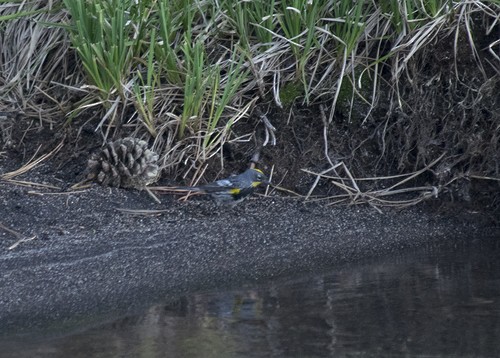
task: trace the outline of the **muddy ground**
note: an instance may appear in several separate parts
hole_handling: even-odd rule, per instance
[[[86,159],[94,144],[90,142],[67,141],[60,152],[26,172],[8,180],[0,180],[0,334],[5,337],[17,333],[36,331],[68,331],[95,324],[132,312],[155,302],[164,302],[190,292],[238,285],[308,272],[382,255],[394,255],[450,240],[480,240],[484,237],[500,236],[500,232],[493,214],[459,207],[452,211],[436,210],[436,206],[423,205],[403,210],[383,208],[381,213],[368,206],[331,206],[285,197],[256,195],[235,208],[215,206],[211,201],[197,198],[187,202],[178,202],[174,196],[162,195],[160,205],[143,191],[108,188],[96,186],[73,192],[68,188],[81,178]],[[29,146],[19,145],[3,149],[0,158],[0,173],[4,174],[20,168],[40,146],[37,157],[48,152],[63,140],[62,131],[40,130],[33,126]],[[144,213],[131,213],[136,210],[157,211]]]

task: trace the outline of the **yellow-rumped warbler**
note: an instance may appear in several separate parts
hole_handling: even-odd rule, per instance
[[[227,178],[218,180],[208,184],[198,186],[186,187],[175,187],[178,189],[188,191],[192,191],[210,195],[217,203],[239,203],[251,194],[252,194],[256,187],[262,184],[269,184],[268,179],[262,171],[258,169],[247,169],[246,171],[238,175],[234,175]]]

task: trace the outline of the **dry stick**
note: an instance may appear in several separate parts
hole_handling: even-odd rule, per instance
[[[355,199],[359,196],[357,195],[362,195],[362,193],[357,184],[354,178],[351,174],[347,167],[344,163],[345,162],[341,162],[342,165],[353,185],[355,190],[356,190],[357,194]]]
[[[385,205],[390,205],[394,206],[401,205],[412,205],[417,203],[432,196],[427,193],[418,198],[403,200],[397,200],[393,201],[380,199],[379,198],[375,198],[373,199]]]
[[[20,233],[9,228],[2,224],[4,223],[0,222],[0,229],[2,229],[7,232],[13,235],[17,238],[19,239],[24,238],[24,235],[20,234]]]
[[[37,187],[51,189],[59,190],[62,188],[51,185],[31,182],[18,180],[11,179],[5,181],[9,183],[21,186],[33,187]]]
[[[483,176],[471,175],[467,175],[467,177],[476,179],[487,180],[499,181],[500,183],[500,178],[491,177]]]
[[[407,200],[388,201],[384,200],[378,200],[378,205],[388,206],[393,207],[406,207],[410,206],[415,205],[429,198],[431,196],[427,195],[425,195],[418,198]]]
[[[439,162],[446,154],[446,152],[445,152],[435,160],[425,167],[415,173],[409,177],[395,184],[387,189],[385,190],[388,191],[416,177],[422,173],[429,169]]]
[[[408,192],[419,191],[419,192],[428,191],[435,197],[438,193],[438,188],[434,186],[427,186],[423,187],[406,188],[395,190],[389,191],[383,190],[379,191],[369,192],[370,194],[374,194],[378,196],[386,196],[399,194]]]
[[[345,191],[352,201],[354,201],[358,198],[359,190],[357,191],[354,189],[342,183],[340,183],[332,181],[332,185],[333,184],[338,187]],[[355,195],[354,198],[351,196]]]
[[[32,191],[28,191],[27,194],[34,195],[44,196],[51,195],[49,196],[66,195],[70,195],[82,193],[87,192],[87,190],[80,190],[78,191],[59,192],[52,193],[54,192],[47,193],[49,192],[42,192]]]
[[[337,167],[342,166],[346,172],[349,178],[352,183],[354,188],[351,188],[346,185],[342,183],[342,184],[332,181],[333,184],[338,186],[344,190],[348,191],[350,195],[355,193],[356,191],[356,195],[353,200],[356,200],[357,197],[362,194],[355,180],[343,162],[340,162],[332,167],[320,173],[315,174],[317,176],[311,188],[306,196],[306,200],[308,199],[313,191],[317,185],[321,177],[325,177],[326,173],[337,168]],[[313,173],[307,170],[302,170],[311,174]]]
[[[91,179],[85,179],[71,186],[70,189],[73,191],[83,191],[91,187]]]
[[[337,165],[342,165],[353,185],[353,187],[331,180],[332,184],[344,190],[354,204],[360,197],[365,199],[367,203],[379,211],[381,211],[375,207],[373,201],[376,201],[385,205],[410,205],[415,204],[429,197],[437,196],[438,192],[438,188],[433,186],[429,187],[423,187],[405,188],[394,190],[393,189],[416,177],[436,164],[444,157],[446,153],[443,153],[442,155],[425,167],[413,173],[409,174],[409,176],[399,182],[384,190],[361,192],[356,183],[357,182],[343,162],[342,162]],[[407,201],[388,201],[380,199],[379,197],[399,194],[407,192],[417,191],[421,192],[425,190],[429,191],[425,193],[421,197]],[[316,173],[306,170],[303,171],[317,176],[312,189],[314,188],[321,177],[332,179],[333,177],[326,176],[325,174],[333,168],[331,168],[321,173]],[[394,176],[392,177],[383,177],[386,178],[393,178],[399,176]],[[331,198],[342,197],[342,196],[329,197]]]
[[[33,236],[29,238],[25,238],[21,239],[12,245],[8,247],[8,250],[11,250],[15,248],[21,244],[21,243],[31,241],[37,238],[35,234],[34,236]]]
[[[96,132],[103,126],[108,117],[112,116],[112,118],[108,125],[105,133],[104,134],[103,139],[106,141],[109,136],[110,131],[111,129],[111,125],[114,121],[116,118],[116,109],[120,102],[120,98],[118,96],[113,102],[112,106],[110,108],[104,116],[96,128],[95,131]]]
[[[407,174],[402,175],[388,176],[377,178],[376,177],[372,178],[354,178],[349,171],[343,162],[339,163],[343,165],[344,168],[349,179],[355,184],[355,180],[369,180],[386,179],[390,179],[397,178],[403,176],[409,176],[401,181],[395,184],[389,188],[378,192],[383,192],[388,191],[410,180],[419,175],[433,166],[443,158],[446,153],[444,153],[431,163],[425,167],[413,173]],[[334,179],[347,179],[347,178],[327,176],[323,174],[314,172],[306,169],[303,169],[304,172],[314,175],[318,175],[324,178],[333,180]],[[359,190],[359,189],[356,184],[356,189]]]
[[[320,105],[320,111],[323,124],[323,132],[324,150],[324,154],[328,161],[331,166],[331,169],[334,170],[335,174],[338,175],[335,169],[340,165],[343,166],[355,188],[359,191],[359,188],[350,174],[349,171],[343,162],[337,164],[339,165],[334,165],[330,158],[328,142],[328,129],[330,122],[326,116],[324,105]],[[313,187],[315,187],[319,181],[319,177],[317,177]],[[312,193],[311,189],[307,196],[308,197]]]
[[[338,201],[344,201],[351,197],[351,195],[349,194],[339,194],[335,195],[327,197],[316,197],[308,200],[311,202],[315,202],[324,201],[335,199],[342,199]],[[330,205],[333,203],[329,203]]]
[[[346,202],[348,200],[346,199],[340,199],[342,200],[338,200],[327,204],[327,206],[331,206]]]
[[[380,196],[395,195],[399,193],[415,191],[421,191],[418,189],[425,189],[423,188],[408,188],[408,190],[400,190],[383,193],[378,193],[375,195],[371,192],[365,194],[366,198],[369,198],[372,202],[376,202],[382,205],[387,205],[396,206],[405,204],[405,206],[412,205],[416,204],[424,199],[437,195],[437,188],[433,188],[434,190],[428,192],[424,192],[420,197],[413,199],[392,201],[381,199]]]
[[[253,74],[256,80],[256,82],[261,98],[265,98],[264,80],[262,74],[261,69],[257,69],[255,64],[251,56],[247,56],[248,63]],[[262,64],[261,67],[262,69]]]
[[[362,197],[372,206],[376,204],[375,202],[385,205],[391,204],[392,205],[397,205],[400,203],[411,203],[415,204],[421,201],[425,198],[429,197],[436,196],[438,191],[436,187],[417,187],[413,188],[406,188],[397,190],[389,191],[384,190],[380,191],[362,193]],[[395,195],[407,192],[412,192],[416,191],[420,192],[423,190],[430,190],[431,191],[426,192],[419,198],[401,201],[389,201],[381,199],[380,197],[385,196]]]
[[[368,192],[363,194],[363,196],[369,199],[373,202],[373,201],[383,203],[385,204],[390,203],[396,203],[401,202],[401,203],[405,202],[406,203],[417,202],[421,200],[422,196],[418,198],[406,200],[394,201],[390,201],[381,199],[377,196],[372,194],[374,193],[372,192]],[[434,195],[434,191],[430,191],[432,192],[425,192],[422,197],[430,197]],[[403,190],[399,191],[399,193],[412,191],[418,191],[418,188],[407,188],[410,190]],[[384,196],[382,195],[394,195],[398,193],[389,192],[387,193],[383,193],[378,195]],[[367,202],[370,203],[370,201]]]
[[[273,182],[272,181],[273,173],[274,175],[274,170],[275,166],[273,165],[271,169],[271,171],[269,177],[269,183]],[[268,196],[270,184],[268,184],[267,186],[266,184],[266,189],[264,195],[266,197]]]
[[[427,193],[419,198],[407,200],[401,200],[391,201],[385,200],[365,194],[364,196],[372,200],[371,201],[363,202],[352,202],[351,198],[351,204],[357,204],[355,205],[366,203],[370,204],[371,206],[379,212],[381,212],[379,208],[375,205],[392,206],[409,206],[414,205],[432,196]],[[332,197],[317,199],[318,200],[325,200],[340,199],[333,202],[326,204],[329,206],[335,205],[339,203],[346,202],[351,195],[345,194],[340,194]],[[374,200],[377,203],[373,203]]]
[[[136,215],[159,215],[165,212],[169,212],[173,210],[170,209],[158,210],[144,210],[138,209],[136,210],[132,209],[116,208],[116,210],[127,214]]]
[[[300,194],[291,190],[280,186],[280,185],[285,179],[289,171],[290,170],[286,170],[285,174],[282,177],[279,183],[276,184],[271,184],[272,188],[274,190],[275,190],[287,193],[296,196],[300,197],[304,196]],[[274,173],[274,165],[273,165],[271,174],[270,181],[272,183],[272,177]],[[269,186],[266,188],[266,195],[268,195],[268,191],[267,190],[269,187]]]
[[[373,203],[369,201],[368,200],[368,204],[380,214],[382,214],[383,213],[381,209],[379,208]]]
[[[380,201],[389,202],[379,198],[378,196],[384,196],[394,195],[406,192],[416,191],[431,190],[423,194],[426,196],[435,196],[437,193],[437,187],[416,187],[414,188],[407,188],[396,190],[389,192],[379,192],[381,191],[373,192],[369,192],[363,193],[363,195],[374,200]],[[332,183],[338,186],[342,189],[348,192],[348,194],[340,194],[324,198],[319,198],[315,200],[327,200],[339,198],[343,198],[352,197],[350,190],[355,191],[352,188],[336,182]],[[403,202],[413,201],[417,199],[411,199],[409,200],[403,200]],[[399,202],[397,201],[391,201],[394,202]],[[377,196],[373,195],[375,193]]]
[[[495,57],[498,61],[500,61],[500,57],[497,54],[493,49],[493,47],[499,44],[500,44],[500,39],[497,40],[491,43],[488,47],[488,49],[491,55]]]
[[[161,204],[161,202],[157,196],[149,189],[151,188],[145,187],[144,188],[144,189],[149,195],[156,203]]]
[[[12,178],[16,176],[25,172],[26,171],[19,172],[18,174],[18,170],[19,171],[30,164],[34,159],[38,153],[42,146],[42,144],[40,144],[33,155],[27,162],[25,165],[18,169],[14,171],[1,175],[0,178],[1,179],[9,180],[11,178],[3,178],[10,175],[11,177]],[[20,140],[23,141],[24,140],[24,136],[26,135],[27,130],[26,130],[23,135],[23,138]]]
[[[16,237],[19,240],[12,245],[8,247],[8,250],[11,250],[15,248],[20,244],[24,242],[30,241],[36,238],[36,235],[30,238],[26,237],[22,234],[7,227],[0,222],[0,228]]]
[[[341,163],[339,163],[320,173],[314,174],[317,175],[317,176],[313,184],[307,194],[305,198],[305,200],[308,200],[318,183],[321,178],[325,174],[332,170],[336,169],[337,167],[341,165]],[[302,171],[309,172],[305,170],[304,170]]]
[[[38,86],[34,86],[35,88],[52,101],[54,102],[62,113],[66,113],[66,112],[63,105],[59,102],[53,97],[51,96],[45,91]]]
[[[291,194],[298,197],[302,197],[304,196],[300,194],[289,189],[282,187],[278,185],[273,185],[273,189],[284,192],[290,194]]]
[[[406,177],[413,174],[414,173],[409,173],[405,174],[401,174],[389,176],[373,177],[369,177],[355,178],[357,182],[358,181],[375,181],[393,179],[399,178]],[[346,177],[334,176],[329,176],[325,175],[322,177],[326,179],[337,180],[347,180],[350,179]],[[310,171],[311,170],[304,169],[303,171],[307,173],[312,175],[316,175],[317,173]]]
[[[266,146],[269,141],[269,137],[271,137],[271,143],[274,147],[276,144],[276,137],[275,135],[276,129],[271,123],[266,114],[262,114],[260,117],[265,127],[265,134],[266,138],[264,142],[263,146]]]
[[[331,107],[330,113],[328,121],[330,123],[332,123],[336,106],[337,101],[340,93],[340,90],[345,73],[347,62],[346,57],[347,59],[347,46],[344,46],[344,52],[342,58],[343,59],[340,73],[338,78],[337,85],[337,89],[335,92]]]
[[[198,174],[198,179],[195,180],[194,184],[191,184],[191,186],[196,186],[199,181],[203,176],[205,172],[208,167],[208,165],[207,163],[201,171],[201,173],[198,172],[200,172],[200,168],[197,169],[195,173],[195,178]],[[179,197],[179,201],[187,201],[192,195],[196,195],[200,193],[189,191],[187,191],[187,194],[180,198]]]
[[[331,167],[334,167],[334,165],[330,158],[328,144],[328,135],[327,137],[328,131],[329,123],[326,117],[325,110],[324,106],[321,104],[319,108],[323,124],[323,130],[324,150],[324,154],[328,161]]]
[[[15,177],[19,175],[27,172],[32,169],[37,165],[46,160],[56,153],[63,147],[64,141],[63,139],[52,151],[44,155],[43,155],[37,159],[32,161],[31,160],[26,164],[20,168],[14,171],[7,173],[4,174],[0,176],[0,179],[6,180],[10,180]]]
[[[191,182],[191,186],[195,186],[198,185],[199,180],[202,178],[205,172],[208,167],[208,165],[207,163],[201,171],[201,174],[200,172],[200,168],[197,169],[194,175],[194,178],[198,177],[192,184]]]
[[[279,108],[283,108],[283,106],[280,99],[280,79],[281,75],[280,71],[275,71],[273,77],[273,97],[276,104]]]

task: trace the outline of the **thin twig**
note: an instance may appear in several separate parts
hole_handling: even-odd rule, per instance
[[[36,234],[35,236],[25,238],[21,239],[12,245],[8,247],[8,250],[11,250],[15,248],[21,244],[21,243],[31,241],[37,238]]]
[[[37,159],[32,161],[31,160],[20,168],[14,171],[7,173],[4,174],[0,176],[0,179],[6,180],[10,180],[17,176],[27,172],[42,162],[48,159],[55,154],[62,148],[64,144],[64,140],[62,140],[52,151],[48,153],[43,155]]]
[[[404,206],[413,205],[426,199],[432,197],[437,197],[439,192],[439,188],[432,186],[417,187],[394,189],[398,187],[428,170],[439,162],[443,158],[446,153],[444,153],[428,165],[418,171],[405,175],[405,178],[386,189],[373,191],[362,192],[356,182],[357,179],[352,175],[346,165],[342,161],[335,166],[342,166],[348,178],[332,177],[325,174],[335,168],[331,168],[319,173],[315,173],[308,170],[302,170],[305,172],[316,176],[315,181],[306,197],[307,200],[321,178],[326,178],[330,180],[332,184],[347,192],[345,194],[328,197],[328,199],[342,198],[344,202],[348,197],[351,203],[356,204],[363,203],[367,203],[375,208],[375,205],[394,206]],[[410,200],[398,201],[390,201],[381,199],[381,197],[401,194],[410,192],[417,192],[421,193],[419,197]],[[352,187],[332,179],[350,180]],[[401,176],[391,176],[389,177],[381,177],[384,179],[393,179]],[[376,211],[381,211],[377,207]],[[374,180],[377,178],[368,178]]]
[[[488,180],[499,181],[500,183],[500,178],[491,177],[483,176],[472,175],[468,175],[465,177],[471,178],[484,180]]]
[[[150,210],[134,209],[116,208],[116,210],[121,212],[124,213],[134,215],[159,215],[166,212],[170,212],[171,210],[172,209],[156,210]]]
[[[24,235],[20,234],[20,233],[9,228],[2,224],[4,223],[0,222],[0,229],[1,229],[13,235],[17,238],[19,239],[24,238]]]
[[[145,187],[144,189],[149,195],[156,203],[161,204],[161,202],[157,196],[149,189],[151,188]]]
[[[55,186],[51,185],[25,181],[9,179],[4,181],[5,183],[10,184],[22,186],[31,187],[36,187],[50,189],[59,190],[62,188]]]
[[[36,235],[31,237],[27,237],[20,233],[7,227],[0,222],[0,229],[1,229],[11,234],[16,237],[19,240],[7,248],[9,249],[7,250],[11,250],[15,248],[19,245],[24,242],[30,241],[36,238]]]
[[[273,165],[271,169],[271,171],[269,177],[269,183],[273,182],[272,181],[275,166]],[[267,197],[269,193],[270,184],[265,186],[267,187],[266,188],[264,196],[266,196]]]
[[[339,164],[335,165],[328,169],[327,169],[320,173],[314,174],[317,175],[317,176],[313,184],[307,194],[305,198],[307,200],[311,195],[315,188],[319,182],[320,179],[327,173],[333,170],[337,167],[340,166],[340,162]],[[308,172],[305,170],[304,170],[304,171]]]
[[[34,195],[44,196],[49,195],[53,196],[62,195],[71,195],[78,194],[86,192],[86,190],[80,190],[78,191],[60,192],[54,192],[56,193],[50,192],[44,192],[28,191],[27,194]]]

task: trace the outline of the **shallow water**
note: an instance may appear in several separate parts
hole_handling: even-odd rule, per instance
[[[215,292],[193,294],[166,304],[152,306],[140,315],[117,319],[113,322],[58,338],[23,337],[22,341],[3,342],[0,357],[298,357],[337,357],[350,356],[373,357],[408,356],[431,357],[500,357],[500,239],[473,239],[466,243],[436,245],[417,252],[333,268],[328,271],[305,276]]]

